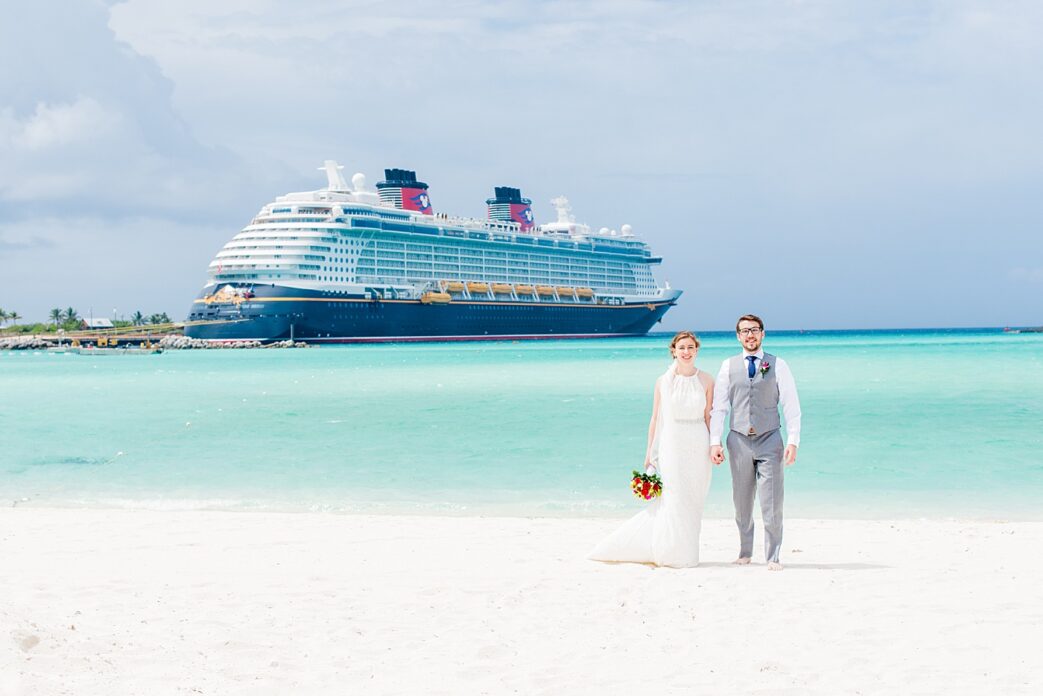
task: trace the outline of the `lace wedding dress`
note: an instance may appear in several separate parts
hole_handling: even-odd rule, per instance
[[[659,380],[660,403],[656,431],[653,459],[663,483],[663,495],[648,502],[646,508],[629,520],[594,548],[589,558],[600,561],[649,563],[679,568],[697,566],[699,561],[699,540],[703,509],[711,478],[712,467],[709,457],[709,438],[704,419],[705,391],[697,374],[689,377],[678,375],[674,363]]]

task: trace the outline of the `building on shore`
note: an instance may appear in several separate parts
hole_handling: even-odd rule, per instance
[[[81,319],[80,327],[83,330],[112,329],[114,325],[112,320],[107,318],[93,317]]]

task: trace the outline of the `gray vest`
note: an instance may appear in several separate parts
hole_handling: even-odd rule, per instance
[[[730,429],[743,435],[754,434],[759,435],[778,430],[781,425],[779,410],[779,390],[775,374],[776,356],[764,353],[762,360],[757,362],[757,370],[752,381],[748,376],[748,362],[744,355],[735,356],[729,360],[729,399],[731,407]],[[765,361],[771,366],[765,374],[760,369]]]

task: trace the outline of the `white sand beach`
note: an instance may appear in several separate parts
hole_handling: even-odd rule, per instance
[[[299,514],[10,508],[0,511],[0,694],[637,694],[1028,694],[1043,691],[1037,644],[1043,619],[1043,586],[1038,549],[1043,548],[1043,523],[932,521],[787,521],[783,573],[768,572],[755,554],[754,566],[732,566],[737,537],[731,520],[707,520],[703,532],[703,567],[683,571],[587,562],[585,554],[618,520],[396,517]]]

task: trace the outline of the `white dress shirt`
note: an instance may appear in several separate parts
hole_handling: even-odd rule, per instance
[[[799,446],[801,423],[801,409],[793,375],[784,359],[776,357],[774,367],[776,380],[779,390],[779,401],[782,409],[787,435],[787,444]],[[723,362],[716,379],[710,425],[710,446],[721,445],[725,420],[731,408],[729,397],[730,383],[729,359]],[[743,352],[743,361],[748,364],[746,358],[751,355],[755,356],[755,369],[759,369],[764,353],[762,349],[754,353]]]

